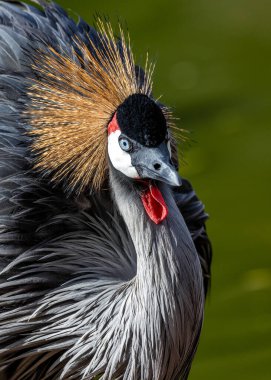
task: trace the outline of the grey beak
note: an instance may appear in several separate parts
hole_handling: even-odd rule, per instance
[[[136,168],[138,173],[141,178],[147,178],[161,181],[168,184],[172,186],[181,186],[182,182],[180,177],[177,171],[171,162],[169,152],[166,144],[163,143],[159,146],[154,148],[142,147],[137,151],[131,154],[132,161],[132,165]]]

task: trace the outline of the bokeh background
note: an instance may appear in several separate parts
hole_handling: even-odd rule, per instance
[[[59,0],[60,4],[78,14],[91,23],[95,12],[108,16],[114,22],[120,19],[128,25],[135,54],[139,61],[147,50],[157,63],[154,92],[156,96],[163,95],[162,101],[173,107],[176,116],[180,118],[179,125],[190,131],[191,141],[189,148],[184,153],[186,162],[179,171],[191,180],[198,194],[203,200],[210,215],[208,229],[214,247],[213,278],[211,295],[207,303],[205,323],[197,356],[192,368],[190,379],[266,380],[271,379],[271,212],[271,130],[270,126],[271,100],[271,0],[143,0],[132,1],[122,0]]]

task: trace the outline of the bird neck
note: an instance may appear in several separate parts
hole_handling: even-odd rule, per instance
[[[190,235],[183,218],[177,207],[169,187],[163,184],[158,185],[168,209],[168,215],[160,224],[156,224],[150,219],[145,210],[138,192],[130,182],[126,182],[113,171],[111,177],[111,187],[116,205],[125,222],[135,249],[137,257],[136,275],[127,283],[130,293],[130,303],[133,307],[133,322],[130,328],[133,333],[143,343],[133,348],[136,353],[148,359],[144,363],[144,369],[149,375],[141,378],[173,379],[186,378],[196,349],[203,318],[203,306],[204,302],[202,273],[197,253]],[[160,368],[167,368],[164,374],[160,373]],[[152,359],[150,359],[150,348],[152,352]]]
[[[137,281],[146,281],[149,277],[152,282],[158,275],[156,284],[161,283],[162,275],[172,286],[176,285],[185,270],[191,271],[191,268],[201,274],[200,266],[197,253],[193,242],[184,220],[174,200],[171,190],[169,186],[161,183],[157,185],[163,197],[168,209],[168,215],[161,223],[156,224],[150,219],[145,210],[138,189],[134,187],[131,181],[127,181],[113,170],[111,174],[111,188],[113,192],[113,197],[119,211],[123,218],[132,239],[137,255],[137,270],[136,277]],[[200,277],[199,288],[202,286]]]

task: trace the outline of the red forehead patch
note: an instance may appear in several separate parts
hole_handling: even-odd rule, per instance
[[[108,126],[108,133],[109,135],[114,132],[118,130],[120,130],[117,120],[116,113],[115,113],[111,121]]]

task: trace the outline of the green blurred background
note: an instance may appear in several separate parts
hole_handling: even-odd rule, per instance
[[[114,23],[119,19],[126,21],[129,28],[135,54],[139,61],[147,50],[157,63],[154,92],[156,96],[163,95],[162,101],[174,108],[175,113],[180,119],[180,126],[191,131],[191,144],[185,155],[186,164],[181,167],[181,174],[191,180],[197,192],[204,202],[211,217],[207,227],[214,247],[213,280],[211,295],[207,303],[205,324],[197,356],[192,368],[190,379],[271,380],[271,223],[270,219],[271,207],[270,197],[271,193],[271,130],[270,126],[271,96],[271,0],[157,0],[153,1],[141,0],[134,1],[114,0],[81,0],[73,1],[59,0],[60,4],[78,14],[91,23],[95,12],[109,16]]]

